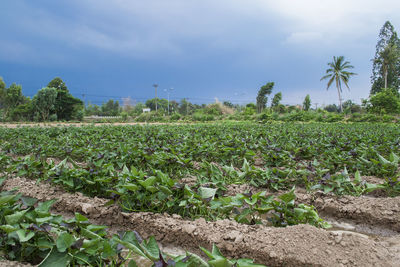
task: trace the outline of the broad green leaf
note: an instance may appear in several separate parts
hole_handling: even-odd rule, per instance
[[[39,216],[47,216],[51,207],[57,200],[53,199],[48,201],[39,203],[38,207],[34,209]]]
[[[152,176],[143,181],[139,181],[139,182],[143,187],[147,189],[147,187],[152,186],[154,185],[157,179],[155,176]]]
[[[5,204],[11,202],[11,200],[13,200],[16,195],[4,195],[6,196],[1,196],[0,199],[0,206]]]
[[[137,184],[133,184],[129,183],[130,184],[126,184],[121,187],[123,187],[129,190],[134,192],[138,191],[138,186]]]
[[[79,213],[75,213],[75,218],[77,222],[87,222],[88,220],[89,219]]]
[[[153,236],[152,235],[149,239],[141,244],[140,244],[144,250],[145,252],[151,260],[155,261],[159,259],[159,248],[157,242]]]
[[[62,253],[57,251],[57,249],[55,248],[53,248],[46,257],[38,266],[39,267],[64,267],[68,266],[72,258],[67,252]]]
[[[21,229],[17,230],[16,232],[19,238],[20,242],[24,243],[25,242],[29,241],[33,236],[34,238],[35,233],[33,232],[27,232],[27,230]]]
[[[361,175],[359,171],[357,170],[355,174],[355,176],[354,180],[356,183],[360,183],[361,181]]]
[[[13,214],[5,216],[6,223],[12,225],[18,223],[22,218],[28,210],[24,210],[16,212]]]
[[[0,229],[6,232],[6,233],[10,233],[15,231],[19,228],[17,228],[11,225],[0,225]]]
[[[64,232],[58,236],[56,243],[57,248],[59,252],[64,252],[76,241],[74,237],[71,234]]]
[[[213,267],[231,267],[232,265],[227,259],[223,257],[219,257],[219,258],[212,260],[208,261],[208,264]]]
[[[207,199],[212,198],[210,199],[214,198],[215,195],[217,191],[217,189],[215,188],[200,187],[198,190],[200,195],[202,199]]]
[[[277,197],[286,203],[288,203],[296,199],[296,196],[294,192],[294,187],[290,192],[283,194]]]

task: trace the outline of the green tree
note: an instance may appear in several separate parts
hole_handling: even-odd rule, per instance
[[[397,45],[393,44],[394,43],[389,43],[379,54],[380,57],[376,59],[379,63],[381,66],[382,74],[384,82],[384,88],[388,88],[388,76],[389,72],[395,72],[396,64],[398,64],[400,57],[400,53],[398,48]]]
[[[149,99],[145,102],[146,106],[150,108],[152,110],[156,110],[156,105],[157,107],[157,111],[163,112],[167,112],[168,110],[168,100],[163,98],[152,98],[154,99]]]
[[[38,91],[36,95],[33,97],[32,102],[35,113],[36,112],[40,115],[41,119],[41,120],[46,121],[48,120],[51,113],[54,112],[55,108],[56,101],[57,95],[57,89],[53,88],[45,87]]]
[[[118,116],[120,111],[120,109],[119,102],[111,99],[105,103],[102,104],[101,109],[101,115],[104,116]]]
[[[268,101],[268,94],[269,96],[272,92],[274,84],[274,82],[269,82],[261,87],[259,91],[256,99],[257,105],[257,109],[260,114],[264,108],[265,108]]]
[[[344,56],[335,57],[334,55],[333,60],[333,62],[329,62],[327,66],[331,67],[326,70],[326,75],[321,78],[321,81],[325,79],[329,79],[327,86],[327,90],[328,90],[332,83],[335,81],[338,93],[340,111],[342,111],[342,101],[341,97],[342,87],[343,82],[350,91],[348,84],[349,80],[351,76],[356,75],[356,73],[350,72],[346,70],[354,68],[350,63],[349,61],[345,61],[345,60]]]
[[[382,59],[383,51],[389,47],[395,45],[400,48],[400,40],[392,24],[387,20],[380,31],[379,36],[379,40],[376,46],[376,50],[375,55],[373,61],[372,59],[373,64],[371,80],[372,85],[370,93],[372,95],[378,92],[383,88],[391,87],[398,91],[400,87],[400,64],[399,60],[393,65],[387,68],[386,73],[383,66],[384,60]],[[385,84],[385,75],[386,77],[386,87]]]
[[[6,91],[6,85],[2,77],[0,75],[0,108],[2,108],[4,104],[3,103],[5,97]]]
[[[381,91],[371,96],[370,97],[369,101],[367,101],[366,106],[367,110],[374,113],[383,114],[396,114],[400,113],[400,98],[398,93],[394,90],[391,88],[383,88]]]
[[[55,106],[55,111],[57,115],[58,120],[70,120],[75,118],[78,112],[84,108],[84,102],[79,99],[72,96],[69,91],[66,85],[61,78],[57,77],[50,81],[47,87],[51,88],[55,88],[57,91],[57,96]]]
[[[179,106],[178,110],[180,114],[184,115],[188,115],[192,114],[192,113],[194,109],[194,105],[186,99],[184,99],[186,98],[182,99],[179,105]]]
[[[272,100],[271,104],[271,108],[275,108],[274,109],[279,105],[281,100],[282,100],[282,94],[283,93],[279,92],[275,94]]]
[[[355,103],[351,100],[348,100],[343,103],[343,110],[346,114],[351,113],[361,112],[362,110],[361,106]]]
[[[18,105],[23,104],[26,102],[26,98],[22,93],[22,86],[17,84],[13,83],[9,88],[5,90],[5,93],[3,103],[5,112],[3,116],[8,117],[9,113],[18,106]]]
[[[311,105],[311,100],[310,95],[307,94],[307,95],[304,100],[303,103],[303,110],[308,111],[310,109]]]

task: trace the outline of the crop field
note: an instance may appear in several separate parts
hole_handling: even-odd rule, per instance
[[[400,266],[400,127],[394,124],[354,123],[280,123],[262,124],[246,122],[226,122],[209,124],[117,125],[97,125],[45,127],[0,127],[0,258],[6,266],[11,261],[19,261],[27,264],[45,266],[242,266]]]

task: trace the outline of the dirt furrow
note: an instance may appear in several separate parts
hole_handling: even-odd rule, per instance
[[[373,226],[378,226],[382,228],[386,228],[400,233],[400,197],[389,198],[376,198],[368,196],[355,197],[351,196],[342,196],[326,195],[321,193],[317,193],[313,195],[296,192],[297,200],[300,203],[312,204],[322,214],[326,214],[335,218],[344,218],[359,223],[367,224]]]
[[[153,234],[158,241],[165,245],[175,245],[199,253],[198,245],[210,248],[212,243],[216,243],[226,256],[254,258],[257,262],[272,266],[398,266],[400,262],[395,258],[395,251],[378,242],[361,236],[348,233],[333,233],[307,225],[301,225],[284,228],[274,228],[257,225],[253,226],[239,224],[233,221],[227,220],[212,222],[206,222],[203,218],[193,221],[185,220],[176,215],[155,214],[151,213],[121,213],[117,206],[103,207],[107,200],[103,199],[86,197],[79,193],[71,194],[44,182],[36,186],[35,181],[19,178],[14,178],[5,181],[2,190],[10,190],[17,187],[22,194],[42,200],[58,199],[54,206],[54,211],[63,214],[78,212],[85,214],[94,223],[139,231],[145,238]]]

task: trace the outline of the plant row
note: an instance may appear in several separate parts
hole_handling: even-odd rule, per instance
[[[212,251],[201,248],[209,259],[207,261],[195,254],[187,252],[185,255],[175,256],[166,255],[160,250],[154,236],[144,241],[136,231],[120,232],[111,236],[106,230],[107,226],[95,225],[91,224],[87,218],[78,213],[71,219],[65,219],[59,215],[50,214],[49,210],[54,200],[40,203],[34,198],[25,197],[11,192],[3,191],[0,195],[0,259],[32,263],[41,267],[82,266],[136,266],[145,259],[154,266],[174,266],[191,267],[200,266],[204,267],[211,266],[219,267],[224,266],[265,266],[256,264],[249,259],[230,260],[223,256],[214,244]]]

